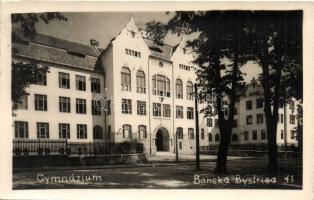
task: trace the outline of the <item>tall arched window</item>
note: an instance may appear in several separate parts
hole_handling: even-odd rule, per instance
[[[205,135],[203,127],[201,130],[201,139],[204,140]]]
[[[140,125],[139,124],[138,129],[139,138],[145,138],[146,140],[147,136],[147,130],[145,125]]]
[[[177,138],[179,139],[183,139],[183,128],[179,127],[177,129]]]
[[[177,79],[176,82],[176,98],[181,99],[183,99],[183,84],[181,79]]]
[[[232,133],[232,140],[233,142],[237,142],[238,140],[238,136],[235,132],[233,135]]]
[[[93,139],[102,139],[103,137],[102,127],[100,126],[95,126],[93,129]]]
[[[121,83],[122,91],[131,91],[131,73],[129,69],[130,68],[124,67],[122,67],[121,74]]]
[[[152,77],[153,87],[153,93],[154,95],[165,96],[170,97],[170,79],[165,76],[156,74]]]
[[[188,81],[186,87],[187,99],[189,100],[193,100],[193,83],[190,81]]]
[[[213,140],[212,135],[211,133],[208,133],[208,141],[211,142]]]
[[[146,93],[146,86],[145,77],[145,73],[143,71],[139,70],[138,70],[136,75],[137,85],[137,92],[140,93]]]
[[[215,133],[215,141],[218,142],[219,142],[220,137],[218,132],[216,135]]]
[[[193,128],[189,128],[188,131],[188,138],[193,140],[194,138],[194,129]]]
[[[132,129],[131,125],[128,124],[124,124],[123,127],[123,138],[131,139],[132,137]]]

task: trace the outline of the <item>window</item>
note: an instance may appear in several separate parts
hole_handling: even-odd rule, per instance
[[[244,131],[244,139],[246,142],[249,138],[249,133],[246,131]]]
[[[59,111],[62,112],[70,113],[70,98],[68,97],[59,97]]]
[[[129,69],[130,68],[124,67],[122,67],[121,74],[121,83],[122,91],[131,91],[131,73]]]
[[[219,127],[218,119],[215,119],[215,127]]]
[[[182,147],[182,142],[179,142],[179,148],[181,151]]]
[[[188,131],[188,138],[192,140],[194,140],[194,129],[193,128],[189,128]]]
[[[136,75],[137,85],[137,92],[140,93],[146,93],[146,86],[145,77],[145,73],[142,71],[138,70]]]
[[[129,139],[132,137],[131,133],[132,135],[132,130],[131,125],[123,125],[123,138],[128,138]]]
[[[280,114],[280,123],[283,123],[284,119],[284,118],[283,114]]]
[[[294,115],[290,115],[289,118],[289,123],[294,125],[295,123],[295,116]]]
[[[146,115],[146,102],[144,101],[137,101],[137,114],[140,115]]]
[[[35,110],[42,111],[47,111],[47,95],[43,95],[35,94]]]
[[[253,140],[257,140],[257,131],[255,129],[252,133],[252,138]]]
[[[132,101],[129,99],[122,99],[122,113],[125,114],[132,114]]]
[[[181,79],[177,79],[176,82],[176,98],[181,99],[183,99],[183,84]]]
[[[265,130],[261,130],[261,139],[264,140],[265,140],[267,136],[266,135],[266,131]]]
[[[135,57],[139,57],[140,58],[141,57],[141,53],[140,52],[128,49],[125,49],[125,53],[128,55],[134,56]]]
[[[187,107],[187,119],[194,119],[194,111],[193,107]]]
[[[177,132],[177,138],[179,139],[183,139],[183,128],[179,127],[178,126],[177,130],[176,134]]]
[[[257,119],[257,124],[263,124],[264,123],[263,120],[263,114],[261,113],[262,114],[258,114],[256,115]]]
[[[49,124],[47,123],[38,122],[37,125],[37,138],[49,138]]]
[[[204,129],[202,127],[201,132],[201,140],[204,140],[205,136]]]
[[[131,31],[131,37],[134,38],[135,36],[135,32],[133,31]]]
[[[215,141],[218,142],[219,142],[220,138],[219,133],[218,133],[216,134],[215,135]]]
[[[15,134],[15,138],[28,138],[28,122],[22,121],[16,121],[14,122]]]
[[[70,75],[67,73],[58,72],[60,73],[58,74],[59,80],[59,88],[63,88],[68,89],[70,88]]]
[[[182,119],[184,114],[183,113],[183,106],[176,106],[176,118],[178,118]]]
[[[259,98],[260,99],[256,99],[256,108],[263,108],[263,99]]]
[[[110,140],[111,130],[111,125],[108,125],[108,128],[107,139]]]
[[[246,110],[252,110],[252,100],[248,100],[250,101],[246,101]]]
[[[25,95],[21,96],[21,98],[17,101],[20,101],[13,104],[15,105],[13,105],[15,110],[18,109],[22,109],[27,110],[28,108],[28,96],[26,95]]]
[[[208,141],[212,142],[211,141],[213,140],[212,135],[211,133],[208,133]]]
[[[153,103],[153,116],[157,116],[160,117],[161,115],[161,104],[159,103]]]
[[[189,100],[193,100],[193,83],[189,81],[188,81],[186,86],[187,98]]]
[[[59,138],[62,139],[69,139],[70,137],[70,124],[59,123]]]
[[[237,142],[238,140],[238,136],[235,132],[233,135],[232,133],[232,140],[233,142]]]
[[[292,130],[290,132],[290,139],[296,139],[296,131]]]
[[[86,81],[84,76],[82,76],[76,75],[76,90],[85,91],[86,89]]]
[[[237,107],[234,107],[234,115],[237,115],[238,113],[238,111]]]
[[[98,93],[100,93],[100,89],[101,91],[100,86],[100,79],[96,78],[91,78],[91,92]]]
[[[93,100],[91,102],[92,106],[91,104],[92,110],[92,115],[101,115],[101,107],[102,109],[101,101],[97,101]]]
[[[83,124],[77,124],[77,138],[80,139],[87,139],[87,125]]]
[[[182,69],[189,71],[190,71],[191,67],[186,65],[180,64],[179,63],[179,68]]]
[[[207,125],[208,127],[212,127],[213,126],[213,122],[212,118],[207,118]]]
[[[146,139],[147,137],[147,130],[145,125],[140,125],[139,124],[138,129],[139,138],[143,138]]]
[[[253,119],[252,115],[248,115],[247,117],[246,115],[246,123],[247,125],[251,125],[253,123]]]
[[[163,104],[163,117],[171,117],[171,109],[169,104]]]
[[[233,122],[233,127],[236,127],[234,128],[238,127],[238,120],[234,119]]]
[[[163,65],[164,67],[163,62],[159,62],[159,67],[163,67]]]
[[[281,139],[285,138],[284,137],[284,130],[281,130]]]
[[[76,113],[81,114],[86,114],[86,100],[84,99],[78,99],[77,97],[76,102]]]
[[[165,76],[156,74],[152,77],[153,87],[153,94],[156,95],[170,97],[170,79]]]
[[[295,109],[295,102],[294,101],[290,101],[289,106],[290,110],[294,111]]]
[[[101,126],[95,126],[93,129],[93,139],[103,139],[103,135],[102,128]]]
[[[37,85],[41,85],[46,86],[47,84],[47,80],[46,73],[42,72],[38,72],[36,75],[36,80],[35,84]]]
[[[107,115],[111,115],[111,108],[112,110],[111,105],[111,100],[109,100],[107,101],[107,105],[106,112],[107,110]]]

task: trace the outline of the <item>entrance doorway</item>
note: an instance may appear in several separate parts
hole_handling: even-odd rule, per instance
[[[157,131],[156,136],[156,138],[155,143],[157,152],[158,151],[169,151],[169,135],[167,130],[163,128],[161,128]]]

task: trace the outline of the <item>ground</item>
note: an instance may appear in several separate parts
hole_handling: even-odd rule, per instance
[[[233,158],[228,161],[228,174],[219,176],[214,174],[214,170],[215,164],[214,160],[208,159],[201,162],[201,170],[196,172],[194,162],[188,159],[185,160],[181,159],[181,163],[176,163],[169,160],[169,162],[159,162],[156,160],[149,164],[133,166],[111,166],[83,167],[52,169],[22,170],[13,173],[13,189],[27,189],[78,188],[126,188],[161,189],[182,189],[187,188],[195,189],[232,188],[253,189],[257,188],[266,189],[302,189],[302,163],[300,159],[283,159],[279,160],[279,172],[277,176],[266,174],[267,159],[259,158]]]

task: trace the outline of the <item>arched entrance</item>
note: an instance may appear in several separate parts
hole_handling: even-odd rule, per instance
[[[157,152],[158,151],[169,151],[169,134],[167,130],[163,128],[160,128],[156,133],[156,138],[155,143]]]

